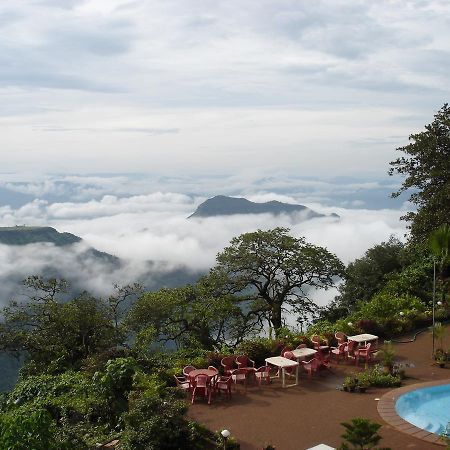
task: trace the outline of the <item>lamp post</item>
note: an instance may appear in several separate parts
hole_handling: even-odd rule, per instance
[[[221,431],[221,434],[223,438],[223,449],[226,450],[227,448],[227,441],[229,437],[231,434],[229,430],[225,429]]]
[[[432,357],[434,356],[435,344],[435,301],[436,281],[436,262],[434,257],[433,259],[433,287],[432,308]]]

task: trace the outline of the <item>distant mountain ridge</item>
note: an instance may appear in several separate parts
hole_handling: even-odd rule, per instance
[[[82,241],[80,237],[67,232],[61,233],[51,227],[14,226],[16,227],[0,227],[0,243],[8,245],[25,245],[34,243],[47,242],[52,243],[58,246],[70,245]]]
[[[261,203],[252,202],[244,198],[231,197],[219,195],[207,200],[199,205],[194,213],[187,218],[204,217],[211,217],[225,215],[248,214],[260,214],[267,213],[275,215],[299,213],[305,213],[305,220],[320,217],[327,217],[327,215],[319,213],[303,205],[285,203],[277,201],[272,201]],[[339,217],[337,214],[333,213],[330,217]]]

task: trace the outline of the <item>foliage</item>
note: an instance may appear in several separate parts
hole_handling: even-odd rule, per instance
[[[399,272],[403,267],[403,252],[404,246],[398,239],[391,237],[389,241],[378,244],[368,249],[363,257],[355,260],[348,265],[345,272],[345,282],[339,288],[340,295],[335,298],[335,305],[345,311],[345,315],[350,314],[354,310],[356,303],[369,301],[373,295],[380,291],[383,287],[386,281],[386,276],[390,274]]]
[[[375,387],[397,387],[401,385],[401,379],[399,375],[393,375],[389,373],[385,373],[380,367],[375,367],[354,375],[357,380],[358,384],[374,386]]]
[[[390,175],[397,174],[406,176],[400,189],[392,195],[395,197],[408,190],[413,191],[408,200],[417,206],[417,211],[407,213],[402,219],[409,222],[412,238],[417,241],[425,241],[433,230],[437,227],[448,222],[450,215],[450,204],[448,200],[450,196],[450,107],[445,103],[435,116],[433,122],[425,127],[424,131],[410,135],[408,145],[398,148],[404,155],[391,162]]]
[[[440,345],[439,349],[443,351],[443,340],[446,333],[446,329],[444,325],[440,322],[436,322],[433,330],[435,339],[439,341],[439,345]]]
[[[136,341],[139,348],[143,348],[142,342],[149,344],[154,338],[161,342],[174,341],[180,346],[199,347],[205,349],[211,349],[216,345],[220,345],[230,339],[240,340],[245,329],[242,325],[242,312],[231,296],[214,296],[204,285],[188,286],[170,289],[164,288],[156,292],[149,292],[140,297],[129,313],[126,322],[130,329],[137,333]]]
[[[271,230],[246,233],[232,239],[231,243],[217,257],[217,265],[210,271],[209,279],[223,292],[239,295],[242,302],[246,302],[247,317],[254,317],[262,322],[266,318],[276,331],[283,326],[283,309],[289,307],[291,312],[303,316],[309,312],[313,312],[316,308],[304,292],[307,287],[321,288],[326,289],[333,286],[335,277],[342,275],[344,267],[340,260],[326,249],[307,243],[304,238],[298,238],[288,235],[289,230],[284,228],[276,228]]]
[[[86,447],[77,446],[66,437],[58,433],[56,424],[49,413],[43,408],[39,408],[35,409],[27,407],[22,407],[9,411],[0,413],[0,448],[11,450],[48,450],[81,449]]]
[[[382,358],[383,364],[385,367],[389,367],[390,368],[393,366],[395,357],[395,352],[393,348],[392,343],[389,341],[385,341],[383,347],[379,352]]]
[[[345,429],[345,433],[341,437],[348,443],[343,443],[339,448],[339,450],[376,450],[375,447],[380,441],[382,439],[378,432],[381,426],[381,425],[370,421],[370,420],[362,418],[355,418],[349,423],[342,423]],[[388,450],[387,448],[378,450]]]
[[[135,375],[137,368],[136,361],[130,357],[128,358],[117,358],[107,362],[104,373],[96,373],[94,376],[94,382],[99,382],[102,388],[106,392],[113,393],[117,398],[126,395],[131,390],[133,382],[133,376]]]
[[[435,259],[436,257],[438,264],[439,276],[438,280],[441,291],[441,298],[444,303],[445,299],[445,295],[449,289],[449,272],[450,248],[450,226],[447,224],[443,224],[430,235],[429,242],[429,247]]]
[[[185,402],[176,398],[175,394],[167,390],[163,396],[145,390],[144,394],[132,393],[130,400],[130,410],[125,416],[125,429],[121,441],[121,449],[126,450],[166,450],[183,449],[190,450],[208,448],[204,443],[205,437],[201,429],[191,425],[184,415],[188,407]]]
[[[34,367],[38,373],[43,370],[56,372],[79,365],[83,359],[95,353],[112,347],[117,341],[118,337],[114,331],[109,310],[102,302],[85,293],[72,300],[62,303],[57,300],[57,295],[62,292],[68,286],[65,282],[52,279],[44,280],[39,277],[31,277],[23,282],[32,292],[28,302],[11,302],[9,306],[3,309],[4,322],[0,326],[0,350],[18,354],[25,351],[33,363],[30,367]]]

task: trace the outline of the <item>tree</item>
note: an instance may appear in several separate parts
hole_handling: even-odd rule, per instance
[[[30,277],[23,282],[31,292],[28,301],[22,302],[14,301],[8,306],[3,309],[3,323],[0,323],[0,350],[18,355],[25,352],[29,360],[34,363],[34,367],[41,371],[53,368],[70,367],[76,366],[85,358],[99,351],[105,350],[118,343],[119,337],[113,326],[111,311],[105,303],[85,293],[76,298],[66,302],[58,301],[57,297],[67,286],[66,281],[53,279],[45,280],[39,277]]]
[[[174,341],[179,345],[186,346],[195,345],[207,350],[230,341],[241,341],[244,329],[242,312],[231,296],[215,295],[206,287],[208,283],[204,282],[195,286],[188,285],[176,288],[164,288],[155,292],[148,292],[141,296],[129,312],[126,321],[127,326],[137,334],[137,342],[147,336],[147,344],[151,344],[154,339],[160,342]]]
[[[446,102],[434,117],[434,121],[425,127],[425,131],[410,135],[408,145],[396,149],[407,156],[402,156],[390,163],[389,175],[398,174],[406,176],[399,191],[392,194],[393,198],[408,190],[412,190],[409,200],[417,207],[417,211],[408,213],[401,218],[411,223],[409,226],[413,240],[423,242],[427,239],[431,231],[442,224],[449,223],[450,213],[450,107]]]
[[[341,437],[347,441],[352,447],[345,443],[340,446],[338,450],[377,450],[375,447],[381,439],[381,436],[377,433],[381,425],[370,421],[370,420],[362,418],[355,418],[349,423],[342,423],[346,431]],[[386,448],[380,449],[379,450],[390,450]]]
[[[339,286],[339,294],[334,300],[320,315],[324,318],[334,321],[353,312],[358,302],[368,302],[372,296],[381,290],[385,284],[387,276],[399,272],[404,265],[402,252],[405,246],[396,238],[391,236],[389,240],[376,245],[366,251],[364,256],[348,264],[345,273],[345,282]]]
[[[445,301],[446,282],[448,275],[448,266],[450,255],[450,226],[447,224],[443,224],[431,233],[429,240],[429,247],[434,257],[434,261],[438,263],[439,275],[439,280],[441,284],[442,294],[442,301]]]
[[[283,326],[282,312],[288,305],[292,311],[302,315],[315,309],[307,294],[307,288],[328,288],[334,285],[334,278],[342,275],[344,270],[342,262],[334,255],[324,248],[307,243],[303,237],[298,238],[288,235],[289,230],[284,228],[276,228],[271,230],[246,233],[232,239],[230,245],[217,255],[217,264],[211,271],[209,277],[217,282],[224,292],[240,295],[241,301],[247,302],[247,315],[266,317],[276,331]]]

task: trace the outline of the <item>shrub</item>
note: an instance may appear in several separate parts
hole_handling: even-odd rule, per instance
[[[358,380],[358,384],[367,384],[371,386],[380,387],[397,387],[401,385],[401,378],[399,375],[395,376],[388,373],[384,373],[379,367],[375,367],[375,368],[359,373],[354,377]]]
[[[375,447],[382,438],[378,433],[381,425],[370,421],[370,420],[362,418],[355,418],[349,423],[342,423],[341,425],[345,427],[345,432],[341,437],[349,443],[343,443],[339,448],[339,450],[376,450]],[[386,448],[381,450],[390,450]]]

